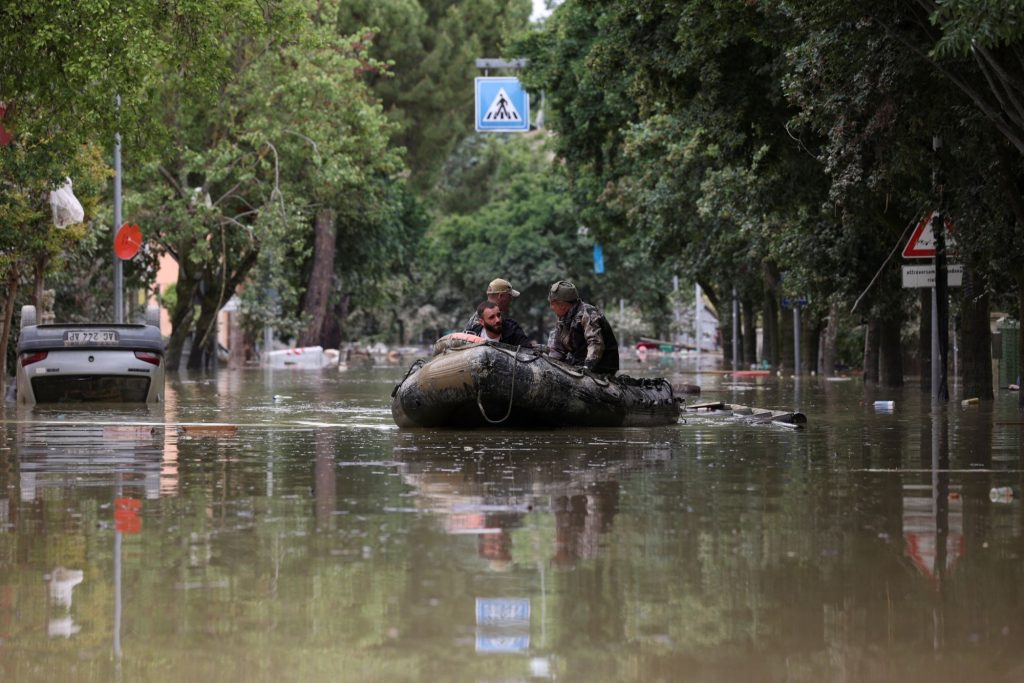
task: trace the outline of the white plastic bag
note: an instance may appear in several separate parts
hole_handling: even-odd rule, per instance
[[[84,221],[84,209],[72,191],[72,181],[68,177],[64,185],[54,191],[50,192],[49,200],[51,206],[54,226],[61,229]]]

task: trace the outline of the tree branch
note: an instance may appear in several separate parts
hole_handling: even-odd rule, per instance
[[[1016,122],[1019,127],[1024,122],[1024,108],[1014,92],[1015,89],[1021,92],[1024,92],[1014,80],[1002,67],[1002,66],[990,51],[984,48],[978,48],[977,52],[988,62],[992,71],[994,71],[1007,97],[1013,105],[1017,113]],[[1005,104],[1003,106],[1004,110],[1009,109]],[[994,90],[995,86],[990,86]]]
[[[872,17],[873,22],[888,34],[916,55],[930,64],[973,101],[979,109],[993,124],[1020,152],[1024,155],[1024,141],[1019,132],[985,100],[980,93],[961,78],[932,58],[920,48],[910,42],[886,24]]]
[[[170,172],[162,165],[160,165],[159,170],[161,174],[165,179],[177,193],[179,198],[185,199],[185,194],[181,186]]]

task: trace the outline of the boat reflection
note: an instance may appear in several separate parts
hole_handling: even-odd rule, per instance
[[[595,457],[594,451],[583,448],[563,449],[550,456],[533,453],[525,455],[498,449],[469,457],[447,458],[407,457],[396,451],[403,481],[417,490],[416,506],[421,511],[437,515],[445,532],[452,535],[476,535],[478,554],[492,571],[507,571],[516,563],[513,532],[526,526],[536,529],[550,529],[552,525],[541,523],[539,517],[547,515],[553,520],[553,531],[545,541],[549,549],[545,560],[555,569],[571,569],[581,560],[592,560],[598,557],[603,537],[611,528],[619,507],[620,479],[640,468],[660,466],[671,457],[668,445],[623,442]],[[526,525],[526,519],[534,516],[534,524]]]
[[[639,469],[663,467],[672,455],[668,444],[618,442],[589,443],[587,447],[550,449],[496,448],[446,457],[407,456],[401,447],[395,452],[403,482],[413,488],[416,511],[435,517],[438,529],[451,538],[476,536],[476,568],[470,562],[467,579],[473,587],[472,646],[476,655],[517,655],[525,658],[523,673],[534,679],[557,676],[561,662],[550,646],[548,634],[565,630],[557,621],[563,610],[548,606],[558,583],[551,574],[564,574],[599,561],[606,550],[605,541],[619,512],[622,484]],[[457,553],[460,544],[451,541],[447,551]]]

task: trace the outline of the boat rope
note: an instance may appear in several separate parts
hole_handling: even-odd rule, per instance
[[[392,398],[396,395],[399,389],[410,376],[424,365],[428,361],[422,358],[415,361],[411,366],[401,381],[396,384],[391,394]]]
[[[516,378],[516,372],[519,361],[519,348],[517,345],[514,357],[512,372],[512,379],[509,398],[508,409],[506,413],[501,419],[497,420],[492,419],[487,415],[481,399],[482,390],[478,388],[477,397],[477,404],[483,418],[490,424],[500,424],[506,421],[510,416],[512,411]]]

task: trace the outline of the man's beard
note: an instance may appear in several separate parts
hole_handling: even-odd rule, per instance
[[[496,327],[490,325],[486,323],[482,323],[485,330],[489,331],[492,335],[496,335],[500,336],[501,332],[502,332],[501,325],[499,325]]]

